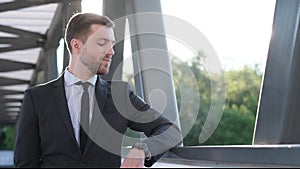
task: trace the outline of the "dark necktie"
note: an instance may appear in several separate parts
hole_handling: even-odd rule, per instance
[[[84,92],[83,92],[82,96],[81,105],[81,109],[80,132],[80,148],[82,153],[84,152],[86,144],[88,137],[87,133],[89,132],[89,115],[90,111],[89,98],[88,87],[91,85],[87,82],[84,83],[80,82],[80,83],[83,87]]]

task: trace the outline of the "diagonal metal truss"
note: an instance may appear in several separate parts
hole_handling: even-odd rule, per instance
[[[0,52],[6,52],[18,50],[28,49],[32,48],[41,47],[43,46],[46,40],[46,36],[39,33],[32,32],[15,28],[7,26],[1,25],[0,26],[0,31],[5,33],[9,33],[17,36],[15,37],[0,37],[0,45],[3,44],[4,48],[0,46]]]
[[[35,65],[34,64],[21,62],[16,61],[12,61],[8,60],[0,59],[0,72],[6,72],[18,70],[33,69],[35,68]]]
[[[36,53],[37,50],[27,50],[38,48],[43,49],[47,41],[47,33],[51,26],[52,20],[58,20],[53,17],[63,17],[61,16],[55,16],[56,9],[59,5],[74,0],[13,0],[0,3],[0,124],[15,124],[17,121],[18,115],[22,105],[24,89],[20,89],[16,86],[30,85],[30,80],[23,80],[26,79],[30,79],[33,77],[21,77],[24,76],[23,70],[34,70],[31,72],[35,72],[37,68],[37,60],[32,62],[25,62],[18,59],[24,50],[24,58],[38,57],[40,52]],[[46,61],[42,67],[48,67]],[[40,25],[37,21],[43,21]],[[15,74],[12,78],[11,74]],[[26,74],[26,76],[30,76],[30,74]]]
[[[0,2],[0,125],[11,124],[15,124],[17,121],[18,115],[21,108],[24,95],[24,86],[32,86],[47,81],[51,78],[56,78],[57,76],[56,50],[63,35],[63,26],[74,13],[81,11],[81,0],[5,0]],[[69,57],[65,54],[65,60]]]
[[[18,79],[4,78],[6,77],[0,77],[0,86],[16,85],[21,84],[26,84],[30,82],[28,81]]]
[[[1,3],[0,12],[2,12],[24,8],[36,6],[43,5],[51,3],[55,3],[62,2],[62,0],[15,0],[15,1],[3,3]]]

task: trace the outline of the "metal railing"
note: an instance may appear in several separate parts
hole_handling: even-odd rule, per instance
[[[299,155],[300,157],[300,145],[293,144],[295,145],[266,145],[232,146],[205,146],[183,147],[179,147],[172,150],[164,155],[152,168],[171,168],[169,167],[176,168],[180,167],[182,168],[205,167],[225,167],[223,168],[232,167],[300,167]],[[0,168],[13,167],[13,151],[0,151]],[[123,149],[124,154],[129,151],[128,147]]]

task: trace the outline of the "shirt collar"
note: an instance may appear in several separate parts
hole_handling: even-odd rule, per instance
[[[83,81],[82,80],[77,77],[68,70],[68,67],[65,72],[64,79],[66,83],[66,85],[70,87],[71,86],[76,84],[74,83],[81,82],[79,81]],[[92,85],[95,86],[96,84],[97,79],[97,75],[94,75],[93,77],[86,81],[84,81],[82,82],[88,82]]]

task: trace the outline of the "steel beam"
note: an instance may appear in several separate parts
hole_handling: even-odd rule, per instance
[[[4,12],[8,11],[21,9],[24,8],[36,6],[49,4],[52,3],[57,3],[63,1],[61,0],[15,0],[15,1],[3,3],[0,3],[0,12]]]
[[[19,94],[23,94],[24,92],[19,91],[5,90],[1,90],[0,88],[0,96],[5,95],[10,95]]]
[[[5,104],[4,102],[4,104],[0,106],[0,113],[2,110],[13,109],[19,109],[22,107],[18,106],[4,106]]]
[[[65,30],[65,28],[69,20],[74,14],[82,11],[81,0],[72,0],[70,1],[66,1],[63,8],[64,8],[63,26],[63,30]],[[69,65],[70,55],[67,48],[66,44],[64,44],[64,54],[63,67],[63,71]]]
[[[0,77],[0,86],[16,85],[23,84],[28,84],[29,82],[29,81],[17,79],[6,78],[4,77]]]
[[[31,86],[51,80],[58,76],[57,63],[57,56],[56,51],[59,45],[59,41],[63,38],[65,28],[67,21],[73,14],[81,11],[81,0],[68,0],[61,2],[58,6],[50,26],[47,32],[47,36],[48,38],[43,49],[40,54],[38,61],[36,70],[33,75],[31,81]],[[69,58],[67,54],[65,54],[64,64],[64,68],[67,66]]]
[[[5,99],[6,95],[1,95],[0,98],[0,103],[16,102],[21,102],[24,100],[21,98],[6,98]],[[3,103],[2,105],[4,105]]]
[[[21,62],[13,61],[8,60],[0,59],[0,72],[4,72],[20,70],[30,69],[34,69],[35,67],[35,65],[33,64]]]
[[[12,125],[16,124],[18,117],[18,112],[13,112],[15,113],[0,113],[0,124],[5,125]]]
[[[44,83],[48,81],[49,80],[56,78],[58,74],[57,67],[57,56],[56,51],[58,47],[60,39],[62,38],[62,33],[63,25],[62,27],[63,17],[62,19],[63,13],[63,3],[60,3],[57,7],[56,11],[46,35],[48,37],[42,50],[40,53],[36,67],[36,69],[33,74],[31,79],[30,86],[33,86],[39,83]]]
[[[132,51],[134,55],[133,56],[134,71],[136,88],[139,95],[144,98],[146,102],[151,103],[152,107],[160,109],[166,117],[180,126],[178,111],[172,72],[170,60],[168,53],[163,20],[162,16],[160,0],[126,0],[127,14],[132,14],[128,18],[130,30]],[[150,20],[152,24],[148,24]],[[149,14],[155,12],[153,15]]]
[[[300,25],[299,21],[300,15],[300,1],[296,0],[287,1],[285,0],[277,0],[273,26],[273,30],[266,67],[260,99],[255,132],[253,140],[253,144],[295,144],[300,143],[300,135],[299,131],[300,125],[299,121],[300,119],[300,91],[299,87],[300,85],[300,73],[299,69],[300,61]]]
[[[34,48],[43,46],[46,38],[45,36],[39,33],[27,31],[25,30],[14,28],[8,26],[2,25],[0,25],[0,31],[16,35],[18,37],[0,37],[0,44],[7,45],[9,46],[0,47],[0,53],[2,52],[6,52],[20,50]]]
[[[125,33],[126,13],[126,5],[125,7],[126,2],[125,0],[121,1],[117,0],[104,0],[103,3],[103,15],[107,16],[114,21],[115,21],[116,26],[114,29],[116,41],[117,43],[114,48],[115,54],[112,59],[112,63],[110,69],[110,73],[107,75],[102,77],[103,79],[108,80],[113,80],[111,79],[118,80],[122,80],[122,72],[123,74],[122,68],[121,70],[123,64],[124,42]]]
[[[282,166],[283,168],[288,167],[288,168],[300,166],[299,156],[300,152],[300,145],[299,144],[295,145],[279,145],[257,146],[220,146],[209,146],[187,147],[181,147],[172,149],[171,152],[174,154],[168,154],[174,159],[183,160],[181,159],[187,160],[187,164],[191,164],[193,161],[195,162],[204,164],[208,162],[214,163],[217,167],[224,166],[229,166],[229,168],[238,166],[239,167],[268,167],[277,167]]]

